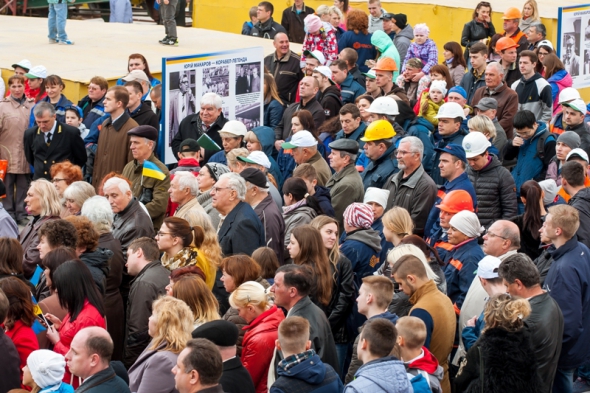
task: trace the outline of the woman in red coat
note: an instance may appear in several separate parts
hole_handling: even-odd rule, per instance
[[[34,307],[31,297],[31,292],[29,288],[21,279],[14,277],[10,277],[0,280],[0,288],[5,294],[8,299],[10,304],[7,318],[4,324],[4,328],[7,336],[12,339],[18,352],[20,359],[21,381],[22,379],[22,369],[26,364],[27,359],[30,353],[39,349],[37,338],[31,326],[35,320]]]
[[[49,312],[44,317],[53,325],[48,329],[47,337],[54,345],[54,351],[65,356],[76,333],[85,327],[96,326],[106,328],[102,298],[87,266],[81,260],[70,260],[59,266],[53,274],[52,285],[59,298],[60,305],[69,311],[63,321]],[[70,384],[76,389],[80,383],[79,378],[74,378],[67,367],[63,381]]]
[[[243,339],[243,345],[241,357],[241,361],[250,374],[255,385],[256,393],[264,393],[268,391],[267,382],[268,372],[272,359],[276,340],[278,339],[278,326],[285,318],[283,312],[275,305],[271,305],[262,285],[256,282],[248,281],[239,286],[231,295],[229,299],[230,304],[248,324],[243,328],[246,332]]]

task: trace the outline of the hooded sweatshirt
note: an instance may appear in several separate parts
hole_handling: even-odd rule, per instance
[[[559,95],[562,90],[573,85],[573,81],[571,75],[565,70],[559,70],[547,80],[551,86],[553,107],[553,114],[554,116],[558,114],[560,109],[559,100]]]
[[[414,39],[413,29],[411,25],[407,25],[398,33],[397,33],[393,41],[399,53],[401,59],[405,59],[407,52],[412,40]]]
[[[393,356],[388,356],[368,362],[359,368],[355,375],[355,379],[346,386],[344,390],[345,393],[408,393],[413,392],[404,367],[403,363]]]
[[[298,391],[296,392],[324,393],[341,392],[343,388],[342,383],[338,375],[330,365],[323,363],[318,355],[317,355],[313,349],[297,356],[306,355],[309,351],[311,356],[302,361],[298,364],[287,369],[279,365],[277,369],[278,378],[270,389],[270,393],[280,393]]]
[[[513,83],[511,87],[518,95],[518,99],[519,103],[518,108],[519,111],[528,110],[534,114],[537,121],[549,124],[552,117],[552,89],[550,85],[539,73],[535,73],[531,78],[525,79],[523,75],[519,80]]]
[[[378,232],[372,229],[358,229],[349,233],[344,233],[340,248],[341,253],[345,255],[351,262],[355,276],[355,281],[359,288],[362,284],[362,278],[373,274],[379,267],[379,263],[381,248],[381,240]]]
[[[375,47],[381,54],[379,58],[380,59],[385,57],[392,58],[395,62],[397,66],[398,70],[393,73],[393,80],[397,79],[399,75],[399,70],[401,69],[400,58],[400,54],[398,50],[389,36],[382,30],[378,30],[373,33],[371,38],[371,42]]]
[[[258,140],[261,146],[262,150],[268,158],[271,164],[271,166],[268,172],[273,175],[280,189],[282,189],[283,180],[280,169],[277,163],[272,156],[274,147],[275,136],[274,131],[272,128],[265,126],[260,126],[252,129]]]
[[[404,364],[408,373],[415,377],[415,376],[422,375],[427,380],[433,393],[442,393],[441,382],[444,375],[444,369],[439,365],[438,361],[426,347],[422,347],[423,352],[420,356],[405,363]]]

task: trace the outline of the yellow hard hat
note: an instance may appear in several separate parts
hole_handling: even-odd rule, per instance
[[[364,137],[360,138],[361,141],[366,142],[387,139],[393,138],[396,134],[396,133],[391,123],[385,120],[376,120],[369,125],[366,130]]]
[[[503,15],[502,19],[509,20],[517,19],[521,19],[522,17],[521,11],[517,8],[515,7],[511,7],[507,9]]]
[[[389,57],[382,57],[376,64],[373,68],[373,70],[386,71],[388,71],[393,72],[398,70],[397,64],[396,64],[395,60]]]

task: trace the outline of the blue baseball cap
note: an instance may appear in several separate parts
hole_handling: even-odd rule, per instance
[[[461,146],[457,144],[447,144],[445,147],[441,148],[439,147],[435,148],[436,151],[449,153],[464,162],[467,162],[466,154],[464,148]]]
[[[459,86],[454,86],[447,92],[450,93],[454,93],[452,92],[459,93],[463,98],[467,99],[467,93],[463,87]]]

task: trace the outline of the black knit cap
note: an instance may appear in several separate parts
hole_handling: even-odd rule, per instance
[[[193,338],[203,338],[207,339],[216,345],[222,347],[228,347],[236,345],[239,333],[237,327],[234,323],[224,320],[214,320],[206,323],[193,330],[192,335]]]

